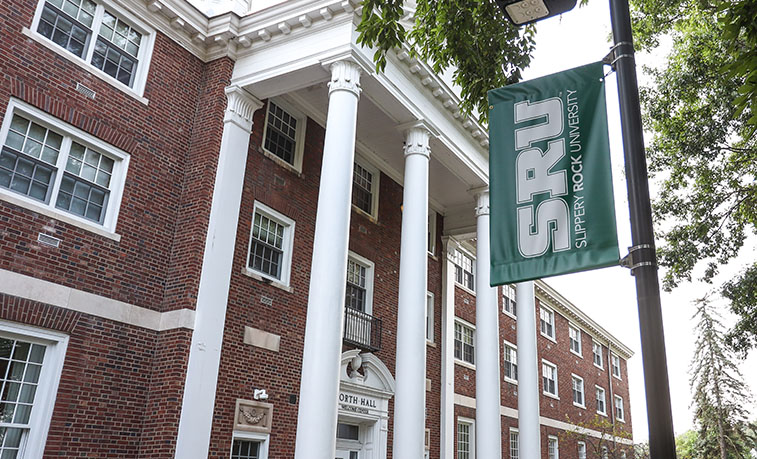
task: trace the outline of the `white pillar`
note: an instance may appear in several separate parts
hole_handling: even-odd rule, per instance
[[[454,441],[456,432],[455,425],[454,404],[455,382],[454,347],[455,290],[455,276],[454,257],[458,244],[453,238],[445,237],[443,241],[442,290],[442,373],[441,396],[441,438],[440,442],[441,450],[440,459],[454,459],[457,455]]]
[[[195,327],[192,337],[175,454],[175,458],[206,458],[208,454],[222,344],[231,274],[248,148],[254,112],[262,106],[261,102],[239,87],[231,86],[226,88],[227,104],[209,219],[196,307]]]
[[[424,457],[425,413],[426,346],[425,333],[425,307],[427,287],[427,236],[429,148],[430,131],[419,125],[408,129],[406,136],[400,259],[396,357],[393,453],[393,459],[416,459]]]
[[[314,238],[303,357],[295,454],[295,459],[333,459],[336,443],[337,406],[342,339],[352,184],[358,101],[360,94],[360,67],[349,61],[337,61],[330,65],[329,100]]]
[[[477,191],[476,196],[477,237],[476,244],[476,336],[475,351],[476,373],[476,451],[478,456],[484,458],[501,458],[501,422],[500,407],[501,403],[500,388],[500,357],[499,314],[496,288],[490,287],[490,270],[489,189],[485,188]]]
[[[539,394],[541,385],[539,380],[536,326],[537,328],[533,280],[516,284],[516,301],[518,306],[517,325],[518,379],[518,412],[519,444],[522,458],[539,458],[541,454],[539,414]]]

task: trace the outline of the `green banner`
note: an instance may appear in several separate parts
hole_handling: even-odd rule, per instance
[[[491,286],[499,285],[614,265],[620,263],[614,208],[602,62],[598,62],[555,74],[489,91],[490,128]]]

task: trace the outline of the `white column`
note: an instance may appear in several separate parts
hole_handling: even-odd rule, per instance
[[[454,362],[454,328],[455,306],[455,278],[454,257],[458,244],[453,238],[444,238],[443,243],[444,250],[443,254],[442,277],[442,373],[441,396],[441,459],[454,459],[456,455],[456,450],[454,441],[456,432],[454,410],[455,375]]]
[[[400,257],[398,312],[397,323],[396,382],[394,420],[393,459],[421,459],[424,454],[425,418],[425,381],[426,377],[425,306],[427,286],[427,236],[429,148],[430,131],[420,125],[409,128],[406,133],[405,162]]]
[[[210,213],[197,301],[195,327],[192,337],[178,433],[175,458],[207,458],[212,423],[226,312],[242,191],[253,113],[262,106],[261,102],[239,87],[231,86],[226,88],[227,104]]]
[[[541,451],[539,417],[539,397],[540,385],[538,369],[539,367],[536,330],[537,325],[533,281],[529,281],[516,284],[516,302],[518,306],[517,327],[518,377],[518,415],[519,441],[521,456],[525,458],[540,458]]]
[[[501,458],[500,371],[500,353],[499,318],[497,290],[490,286],[490,270],[489,189],[485,188],[477,191],[476,196],[477,201],[476,210],[477,223],[476,258],[476,336],[475,351],[476,373],[476,451],[478,456],[484,458]]]
[[[342,339],[352,182],[358,102],[361,91],[359,83],[360,69],[354,62],[338,61],[330,65],[329,99],[314,239],[302,368],[295,454],[295,459],[333,459],[336,443],[337,406]]]

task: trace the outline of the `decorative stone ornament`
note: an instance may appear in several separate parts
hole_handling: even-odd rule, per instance
[[[273,404],[261,402],[241,399],[237,399],[236,403],[234,419],[234,430],[264,433],[270,433],[272,424]]]
[[[360,76],[362,71],[359,65],[353,62],[346,60],[340,60],[331,64],[331,78],[328,84],[330,94],[336,91],[342,90],[351,92],[359,97],[362,90],[360,84]]]

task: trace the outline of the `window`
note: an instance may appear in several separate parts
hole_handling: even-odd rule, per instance
[[[114,231],[129,156],[76,129],[51,118],[38,110],[12,99],[0,130],[2,145],[0,152],[0,193],[21,200],[23,204],[70,218],[70,223]]]
[[[269,100],[264,131],[263,149],[269,153],[299,171],[302,163],[302,153],[304,146],[305,117],[291,107],[284,101],[280,99]]]
[[[475,289],[474,278],[474,265],[475,265],[473,257],[456,249],[454,258],[455,270],[455,278],[456,282],[472,291]]]
[[[378,186],[379,172],[374,168],[362,161],[356,161],[354,164],[352,194],[352,205],[372,218],[377,218],[378,194]]]
[[[231,452],[231,459],[266,459],[268,456],[268,434],[248,432],[242,432],[234,431]]]
[[[337,431],[336,438],[346,440],[359,441],[359,425],[348,424],[339,422],[337,425]]]
[[[269,280],[276,281],[285,286],[289,285],[290,268],[291,264],[293,235],[295,223],[290,219],[270,208],[256,201],[254,207],[250,240],[247,269]]]
[[[464,420],[459,417],[457,425],[457,459],[475,459],[473,439],[475,438],[474,426],[472,420]]]
[[[573,404],[580,407],[585,407],[584,381],[580,376],[572,375],[572,384]]]
[[[615,395],[614,398],[615,418],[620,421],[625,421],[624,417],[624,413],[623,400],[620,396]]]
[[[130,88],[142,95],[154,39],[154,35],[135,18],[117,9],[110,3],[106,4],[89,0],[42,0],[39,5],[32,27],[37,34],[53,44],[54,48],[63,50],[62,54],[73,57],[83,63],[86,62],[97,75],[110,82]]]
[[[544,360],[543,359],[542,364],[543,390],[544,394],[549,395],[554,397],[558,397],[557,376],[557,366]]]
[[[602,459],[608,459],[608,449],[606,446],[602,446],[601,450],[602,452]]]
[[[427,243],[427,250],[430,255],[435,256],[436,254],[435,247],[436,249],[436,226],[437,214],[434,210],[430,209],[428,211]]]
[[[621,367],[620,360],[619,356],[615,355],[616,354],[611,353],[611,360],[612,372],[613,376],[614,376],[620,379],[621,377]]]
[[[582,356],[581,337],[581,330],[571,325],[569,327],[569,331],[570,351],[579,356]]]
[[[557,437],[549,436],[548,439],[548,459],[559,459],[559,454],[558,439]]]
[[[595,386],[596,394],[597,413],[604,415],[606,415],[606,405],[605,390],[599,386]]]
[[[519,459],[519,434],[518,430],[514,429],[510,429],[510,459]]]
[[[366,259],[350,251],[348,257],[346,286],[345,305],[348,308],[369,314],[372,314],[373,263]]]
[[[434,296],[432,292],[427,292],[426,301],[426,340],[429,342],[434,342]]]
[[[504,376],[505,380],[510,382],[517,383],[518,376],[517,369],[517,350],[516,346],[509,343],[505,341],[504,346]]]
[[[555,339],[554,320],[554,312],[551,310],[542,306],[540,309],[540,328],[541,334],[553,340]]]
[[[586,459],[587,457],[587,453],[586,446],[585,442],[578,442],[578,459]]]
[[[503,295],[503,312],[513,317],[517,317],[516,298],[516,288],[512,285],[502,285]]]
[[[474,364],[475,345],[474,338],[474,328],[466,325],[456,320],[455,325],[455,353],[454,355],[456,359],[472,364]]]
[[[0,392],[2,396],[0,418],[0,457],[14,459],[24,457],[42,457],[59,380],[68,339],[65,335],[45,331],[15,324],[0,322]]]
[[[626,451],[625,450],[621,450],[620,454],[620,458],[622,459],[626,459],[627,458],[626,453]]]
[[[603,368],[603,362],[602,345],[596,341],[592,341],[593,355],[593,359],[594,365],[600,368]]]

